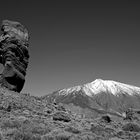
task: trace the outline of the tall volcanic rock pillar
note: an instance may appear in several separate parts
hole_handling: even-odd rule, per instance
[[[11,21],[7,20],[3,20],[2,23],[1,29],[2,33],[0,37],[0,63],[3,64],[4,68],[4,69],[0,77],[0,85],[14,91],[19,92],[21,91],[24,85],[25,81],[26,69],[27,69],[29,56],[28,49],[29,43],[28,45],[29,37],[28,32],[26,28],[18,22]]]

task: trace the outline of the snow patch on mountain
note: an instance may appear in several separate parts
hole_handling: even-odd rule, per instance
[[[84,91],[86,95],[91,96],[95,95],[99,93],[105,92],[106,93],[110,93],[116,96],[118,96],[120,94],[127,94],[129,95],[140,94],[140,88],[135,86],[124,84],[119,82],[111,81],[113,80],[108,80],[96,79],[96,80],[90,83],[79,86],[76,86],[71,88],[65,89],[63,89],[58,92],[61,94],[66,94],[68,95],[70,93],[76,93],[74,92],[82,90]]]
[[[75,91],[80,91],[82,87],[83,86],[76,86],[69,88],[60,90],[59,93],[59,94],[63,95],[71,93]]]

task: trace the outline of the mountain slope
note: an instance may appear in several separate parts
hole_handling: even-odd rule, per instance
[[[95,81],[83,85],[77,86],[71,88],[65,89],[60,90],[48,95],[43,99],[45,99],[51,102],[63,103],[68,105],[69,107],[72,106],[80,107],[80,109],[89,109],[97,113],[101,112],[99,113],[111,112],[113,111],[118,113],[122,113],[128,109],[129,108],[140,108],[140,88],[130,85],[125,84],[118,82],[108,80],[96,79]]]
[[[140,127],[140,116],[137,115],[137,119],[132,119],[131,121],[126,119],[120,118],[116,120],[114,116],[104,115],[95,119],[88,119],[81,115],[77,115],[77,113],[73,114],[70,110],[68,110],[61,104],[51,104],[46,101],[41,97],[36,97],[29,94],[20,94],[16,92],[11,91],[5,88],[0,87],[0,140],[92,140],[98,139],[102,140],[125,139],[139,139]],[[88,99],[86,94],[83,91],[79,93],[73,92],[73,95],[79,94],[76,99],[81,99],[81,102],[83,102],[84,97]],[[99,112],[97,113],[105,114],[103,109],[90,108],[93,110]],[[88,100],[84,100],[84,104],[86,104]],[[70,102],[74,100],[70,101],[66,98]],[[138,111],[140,110],[135,110]],[[76,100],[75,101],[76,104]]]

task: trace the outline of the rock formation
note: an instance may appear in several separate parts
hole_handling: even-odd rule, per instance
[[[11,21],[7,20],[3,20],[2,23],[1,29],[2,33],[0,37],[0,62],[4,67],[4,69],[1,75],[0,80],[0,85],[9,89],[14,91],[19,92],[21,91],[24,85],[25,80],[26,70],[27,69],[29,56],[28,49],[29,43],[28,45],[29,37],[28,32],[26,28],[18,22]]]

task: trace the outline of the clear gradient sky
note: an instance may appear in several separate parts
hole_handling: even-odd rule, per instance
[[[43,0],[45,1],[39,0],[4,0],[0,2],[0,21],[6,19],[18,21],[27,27],[30,33],[30,60],[27,72],[25,85],[22,91],[34,95],[44,95],[52,92],[56,90],[90,82],[98,78],[109,80],[113,80],[137,86],[140,86],[140,4],[135,1],[130,1],[126,0],[116,1],[101,0],[90,3],[86,2],[80,2],[78,3],[70,1],[63,1]]]

